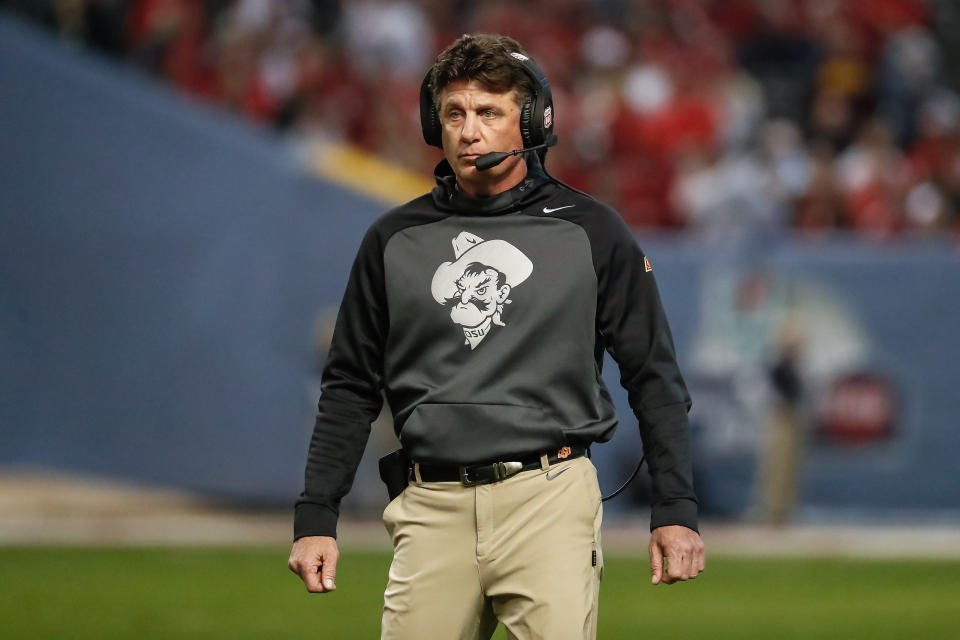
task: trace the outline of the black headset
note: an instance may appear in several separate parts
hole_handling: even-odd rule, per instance
[[[533,59],[521,53],[511,51],[510,56],[517,61],[518,65],[531,79],[534,87],[532,95],[526,98],[520,108],[520,126],[524,148],[527,148],[548,143],[553,137],[554,116],[552,95],[549,83],[544,73]],[[430,72],[429,70],[422,83],[420,91],[420,120],[424,139],[427,144],[442,149],[442,128],[432,92],[429,86]],[[546,153],[546,148],[536,151],[542,162]]]

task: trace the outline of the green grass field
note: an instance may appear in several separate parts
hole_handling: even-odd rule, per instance
[[[389,556],[385,553],[346,551],[340,566],[337,592],[323,596],[307,595],[298,579],[286,569],[287,548],[249,549],[106,549],[0,548],[0,639],[79,638],[323,638],[350,639],[379,637],[379,616]],[[960,638],[960,562],[841,561],[837,560],[710,558],[707,571],[695,583],[650,587],[646,559],[608,555],[601,595],[599,637],[604,639],[673,638]],[[505,637],[501,627],[496,638]]]

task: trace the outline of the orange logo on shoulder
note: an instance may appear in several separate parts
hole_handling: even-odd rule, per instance
[[[558,459],[565,459],[571,455],[571,448],[566,446],[559,449],[557,455]]]
[[[652,271],[652,266],[648,258],[644,256],[644,266],[645,272],[649,272]]]

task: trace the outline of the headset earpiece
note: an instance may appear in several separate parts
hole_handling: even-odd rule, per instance
[[[520,128],[524,148],[525,147],[535,146],[533,128],[534,110],[534,101],[532,97],[525,99],[520,109]]]
[[[434,98],[429,86],[430,71],[429,70],[421,85],[419,98],[420,110],[420,117],[423,136],[426,144],[440,148],[442,148],[442,140],[441,125],[435,105]]]

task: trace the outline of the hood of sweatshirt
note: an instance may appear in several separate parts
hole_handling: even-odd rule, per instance
[[[434,174],[437,186],[430,192],[435,205],[440,209],[461,215],[501,215],[516,212],[538,202],[547,200],[555,190],[546,187],[553,185],[553,180],[545,171],[536,154],[527,154],[527,175],[520,183],[504,192],[486,197],[472,197],[465,194],[457,187],[455,173],[445,158],[435,167]]]

